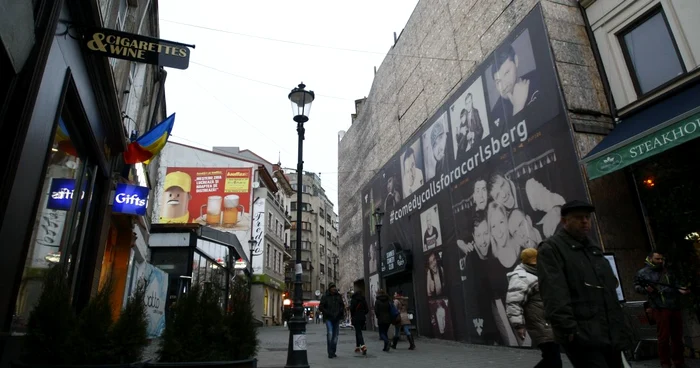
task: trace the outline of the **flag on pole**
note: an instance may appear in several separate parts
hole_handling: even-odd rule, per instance
[[[124,153],[124,159],[126,164],[144,163],[148,164],[150,160],[162,150],[166,143],[174,125],[175,113],[174,113],[149,131],[128,145],[127,149]]]

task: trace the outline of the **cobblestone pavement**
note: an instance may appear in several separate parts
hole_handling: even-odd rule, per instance
[[[354,353],[354,332],[349,329],[341,329],[336,359],[328,359],[326,351],[326,341],[325,326],[321,324],[307,324],[307,337],[308,359],[310,367],[333,368],[358,367],[366,368],[395,367],[431,367],[435,368],[496,367],[533,367],[539,360],[539,350],[472,345],[456,342],[423,338],[416,339],[417,350],[411,351],[407,350],[408,345],[405,340],[399,343],[398,349],[387,353],[381,351],[382,344],[375,332],[365,331],[364,336],[369,350],[366,357]],[[259,329],[260,349],[258,356],[258,368],[278,368],[285,367],[289,334],[287,327],[266,327]],[[642,361],[640,362],[630,362],[631,367],[639,368],[646,367],[659,367],[658,361]],[[700,361],[691,361],[689,367],[700,368]],[[564,367],[572,367],[564,355]]]

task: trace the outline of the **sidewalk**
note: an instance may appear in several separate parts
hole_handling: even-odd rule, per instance
[[[340,368],[355,367],[370,368],[389,367],[393,368],[400,367],[460,368],[471,367],[533,367],[540,359],[539,350],[464,344],[459,342],[422,338],[416,340],[417,349],[413,351],[407,350],[408,345],[405,340],[399,343],[398,349],[387,353],[381,351],[382,345],[374,331],[363,331],[368,348],[367,356],[354,354],[354,332],[349,329],[341,329],[336,359],[328,359],[326,351],[326,337],[325,326],[321,324],[307,324],[307,334],[308,362],[311,367],[328,368]],[[286,362],[289,331],[284,327],[268,327],[259,329],[260,349],[258,355],[258,368],[280,368],[285,366]],[[632,367],[659,367],[658,361],[629,362]],[[699,361],[689,361],[689,367],[700,368]],[[563,355],[564,367],[572,367],[567,358]]]

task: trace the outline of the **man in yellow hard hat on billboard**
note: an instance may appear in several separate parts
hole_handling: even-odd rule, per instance
[[[160,223],[186,223],[190,222],[190,215],[188,209],[189,202],[192,198],[190,193],[191,189],[191,178],[189,174],[180,171],[176,171],[166,174],[164,190],[162,197],[162,202],[160,218]]]

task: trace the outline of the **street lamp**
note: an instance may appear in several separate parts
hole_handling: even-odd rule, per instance
[[[384,290],[384,281],[382,277],[381,266],[381,235],[382,219],[384,214],[378,206],[373,213],[377,235],[377,269],[379,281],[379,288]]]
[[[249,265],[250,279],[250,283],[248,293],[249,301],[251,301],[252,296],[252,292],[253,270],[253,258],[254,248],[257,244],[257,240],[256,240],[251,237],[251,238],[252,239],[248,240],[249,246]]]
[[[285,368],[296,368],[309,367],[307,356],[306,337],[306,321],[303,315],[303,303],[301,251],[302,237],[302,197],[303,169],[303,143],[305,130],[303,124],[309,120],[308,115],[315,96],[314,92],[305,90],[305,85],[301,83],[289,93],[288,97],[291,102],[293,113],[293,120],[297,122],[298,144],[297,185],[296,228],[296,252],[293,309],[293,317],[290,321],[289,326],[290,333],[288,347],[287,362]]]

